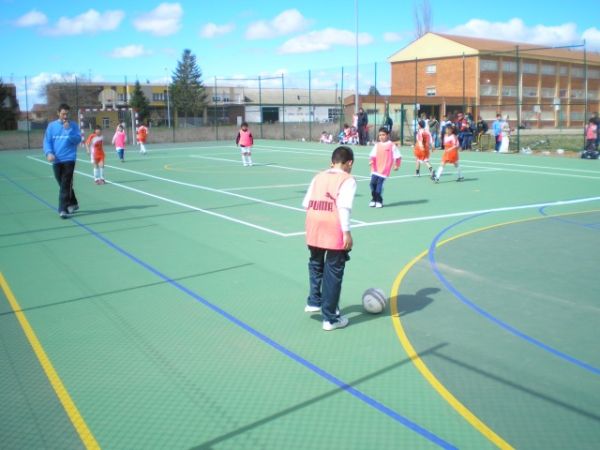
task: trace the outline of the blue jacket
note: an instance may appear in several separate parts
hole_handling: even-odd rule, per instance
[[[43,149],[46,156],[51,153],[55,155],[54,163],[58,163],[71,161],[75,161],[77,157],[77,147],[81,141],[81,133],[79,128],[75,122],[69,121],[70,128],[65,129],[60,119],[49,123],[44,138]]]

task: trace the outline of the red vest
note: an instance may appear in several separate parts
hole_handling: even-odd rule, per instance
[[[345,172],[337,172],[323,171],[315,177],[307,211],[306,222],[306,241],[309,246],[332,250],[344,250],[343,234],[340,222],[337,205],[337,200],[341,186],[351,175]]]
[[[239,145],[245,147],[249,147],[253,145],[251,134],[252,133],[248,130],[244,131],[245,130],[240,129],[239,133],[240,133]]]

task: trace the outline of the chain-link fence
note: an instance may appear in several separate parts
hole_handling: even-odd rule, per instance
[[[581,149],[584,143],[584,128],[589,118],[600,109],[600,55],[586,53],[585,48],[555,49],[516,46],[508,51],[480,51],[475,54],[445,55],[436,60],[429,58],[378,63],[248,77],[209,77],[204,80],[206,103],[194,113],[185,115],[176,109],[169,77],[164,74],[135,77],[150,106],[145,118],[130,105],[134,84],[131,76],[97,76],[12,77],[3,80],[5,89],[13,89],[18,103],[14,108],[16,119],[9,130],[0,131],[0,148],[40,148],[46,124],[56,117],[56,108],[61,103],[69,103],[85,133],[99,124],[109,135],[119,123],[125,123],[133,142],[135,126],[142,121],[149,125],[149,142],[177,142],[223,140],[233,141],[242,122],[248,122],[255,138],[318,141],[323,134],[332,136],[335,142],[345,125],[356,126],[356,109],[361,106],[367,114],[371,140],[380,126],[392,121],[392,138],[406,144],[412,143],[418,117],[455,120],[459,113],[470,115],[475,134],[478,118],[484,119],[489,130],[499,112],[511,131],[511,150],[527,147]],[[483,150],[494,146],[486,136],[479,144]]]

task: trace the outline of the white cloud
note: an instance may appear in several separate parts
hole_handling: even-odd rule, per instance
[[[123,11],[117,10],[112,10],[101,13],[93,9],[88,10],[88,11],[73,18],[61,17],[53,28],[48,29],[46,32],[51,35],[77,35],[85,33],[89,33],[93,34],[102,31],[111,31],[115,29],[119,26],[125,15]]]
[[[583,32],[582,37],[586,42],[586,47],[596,50],[600,50],[600,29],[593,27],[594,28],[589,28]]]
[[[183,11],[180,3],[161,3],[158,7],[146,14],[140,16],[134,20],[134,27],[139,31],[146,31],[157,36],[165,36],[173,34],[180,30]]]
[[[346,46],[354,46],[356,37],[355,33],[350,31],[331,28],[318,31],[313,31],[308,33],[291,39],[285,42],[279,49],[279,53],[285,54],[296,53],[308,53],[329,50],[335,45]],[[359,33],[358,38],[359,45],[367,45],[373,43],[373,37],[367,33]]]
[[[212,38],[229,33],[235,28],[234,24],[218,25],[214,23],[208,23],[200,30],[200,36],[206,38]]]
[[[119,47],[114,49],[109,55],[113,58],[134,58],[150,54],[151,52],[145,49],[143,45],[127,45],[129,46]]]
[[[48,22],[48,18],[45,14],[34,9],[20,17],[15,21],[15,25],[19,27],[26,27],[44,25]]]
[[[473,19],[462,25],[453,28],[447,33],[452,34],[475,37],[531,43],[551,46],[566,45],[580,42],[580,36],[577,35],[576,24],[572,23],[567,23],[557,26],[553,26],[537,25],[529,27],[519,18],[513,18],[506,22],[491,22],[480,19]]]
[[[385,42],[397,42],[403,40],[405,36],[401,33],[395,32],[385,32],[383,36]]]
[[[303,16],[297,9],[289,9],[279,14],[273,19],[269,21],[264,20],[252,23],[248,28],[246,32],[246,39],[266,39],[302,31],[310,24],[310,21]]]

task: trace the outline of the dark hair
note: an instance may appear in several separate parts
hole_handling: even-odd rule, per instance
[[[423,128],[423,130],[426,126],[426,124],[424,120],[419,120],[418,123],[419,127]]]
[[[241,127],[245,127],[244,126],[248,127],[248,123],[246,122],[242,122],[241,125]]]
[[[70,109],[71,109],[69,105],[65,103],[61,103],[58,107],[57,112],[60,112],[61,110],[70,111]]]
[[[380,133],[383,132],[388,135],[389,135],[389,132],[387,128],[385,127],[380,127],[379,130]]]
[[[349,161],[354,161],[354,156],[353,151],[350,147],[346,146],[338,146],[333,152],[331,158],[331,162],[334,164],[341,163],[343,164]]]
[[[457,135],[457,129],[456,125],[452,124],[446,127],[446,131],[447,130],[449,129],[451,132],[451,134]]]
[[[102,127],[99,125],[95,125],[94,128],[94,130],[102,130]]]

